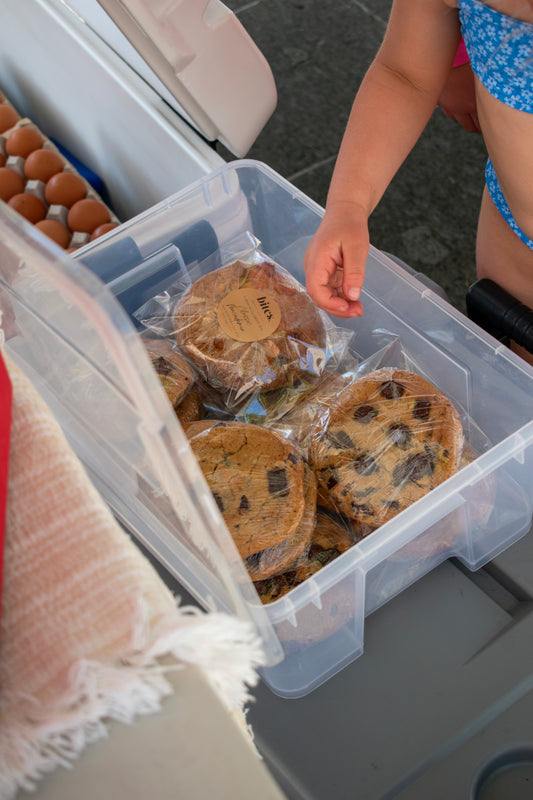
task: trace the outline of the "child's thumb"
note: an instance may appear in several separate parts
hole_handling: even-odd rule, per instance
[[[344,252],[343,267],[343,293],[346,298],[351,301],[355,301],[359,299],[364,280],[366,260],[368,253],[368,245],[361,245],[363,246],[352,248],[349,253]]]

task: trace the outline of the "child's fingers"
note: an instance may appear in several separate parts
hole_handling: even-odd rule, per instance
[[[331,217],[324,218],[330,221],[328,226],[323,224],[311,242],[304,256],[304,268],[306,275],[306,289],[315,305],[331,314],[341,317],[352,317],[359,316],[364,312],[359,298],[364,276],[364,269],[368,247],[368,235],[366,220],[358,226],[351,216],[347,225],[344,220],[331,222]],[[353,295],[346,294],[346,288],[355,290]],[[354,239],[354,226],[358,233]],[[348,239],[346,245],[342,241]]]
[[[320,273],[316,270],[311,270],[307,276],[306,286],[308,293],[316,306],[327,312],[339,317],[347,318],[356,316],[360,316],[363,312],[363,308],[360,302],[351,302],[344,297],[341,286],[342,282],[342,278],[336,279],[337,273],[331,276],[328,271]],[[339,284],[339,288],[335,288],[335,284]]]
[[[360,295],[364,280],[366,261],[368,254],[369,245],[367,240],[353,244],[344,250],[343,273],[342,291],[346,300],[354,302],[359,300]]]
[[[348,302],[346,308],[339,309],[331,308],[324,308],[324,310],[333,315],[337,317],[346,319],[351,318],[358,317],[362,316],[363,312],[363,304],[359,301],[354,302]]]
[[[341,318],[348,318],[361,316],[363,312],[363,306],[359,301],[355,302],[348,301],[343,297],[331,292],[326,290],[313,294],[309,293],[315,305],[328,313]]]
[[[315,304],[322,308],[330,310],[335,309],[341,311],[347,309],[348,304],[344,298],[339,295],[339,291],[334,287],[336,267],[320,267],[315,264],[306,271],[306,288],[308,293]]]

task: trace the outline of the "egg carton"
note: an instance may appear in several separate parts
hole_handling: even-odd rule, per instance
[[[13,119],[13,125],[20,119],[20,115],[18,111],[5,95],[0,90],[0,107],[7,106],[13,114],[12,113]],[[6,130],[9,126],[6,126]]]
[[[70,207],[60,204],[49,204],[45,197],[46,181],[34,179],[26,179],[25,172],[26,157],[6,154],[6,143],[10,135],[15,131],[22,128],[29,128],[37,132],[42,139],[39,149],[49,150],[55,153],[60,158],[63,165],[61,172],[69,172],[76,175],[83,183],[86,190],[85,198],[97,201],[108,211],[110,224],[119,225],[120,221],[113,211],[103,200],[93,187],[55,145],[31,119],[19,117],[15,124],[0,134],[0,153],[6,158],[4,166],[9,168],[18,173],[25,182],[22,191],[37,197],[42,201],[46,209],[45,219],[60,222],[72,236],[67,246],[69,250],[78,248],[90,241],[91,233],[71,229],[67,222]],[[17,110],[0,91],[0,104],[9,106],[18,114]]]

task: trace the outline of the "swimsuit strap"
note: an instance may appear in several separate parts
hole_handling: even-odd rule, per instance
[[[505,198],[492,163],[489,158],[486,165],[485,175],[486,183],[490,195],[496,207],[513,232],[533,251],[533,240],[526,235],[519,226],[514,218]]]
[[[479,0],[459,0],[459,13],[463,37],[474,72],[485,87],[495,98],[516,109],[533,113],[533,24],[521,21],[502,14]]]

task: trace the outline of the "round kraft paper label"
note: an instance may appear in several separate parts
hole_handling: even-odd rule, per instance
[[[281,320],[281,311],[275,298],[259,289],[243,288],[232,291],[222,299],[217,308],[217,315],[218,321],[225,334],[238,341],[245,342],[259,341],[272,334],[277,328]]]

